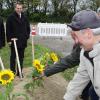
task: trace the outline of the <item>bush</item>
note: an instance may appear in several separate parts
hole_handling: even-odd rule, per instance
[[[40,21],[40,17],[39,14],[35,13],[31,13],[29,16],[30,21],[36,22]]]
[[[0,16],[4,17],[6,19],[13,11],[13,9],[4,9],[2,10],[1,11]]]
[[[46,15],[46,14],[42,12],[38,12],[34,13],[35,12],[31,13],[28,13],[28,15],[26,11],[26,14],[31,22],[37,23],[40,22],[45,22],[43,23],[47,22],[52,23],[50,22],[56,23],[54,22],[59,23],[69,23],[71,21],[72,17],[74,14],[73,12],[70,12],[63,9],[59,10],[56,14],[54,13]],[[10,14],[13,12],[13,9],[1,9],[0,12],[0,16],[4,17],[6,19],[9,15]]]
[[[49,22],[49,23],[53,22],[56,23],[54,22],[59,23],[69,23],[71,21],[72,17],[74,14],[73,12],[67,12],[63,10],[60,10],[58,14],[55,15],[55,13],[46,15],[47,14],[41,13],[31,13],[29,16],[30,21],[35,22]]]
[[[43,13],[31,13],[29,16],[30,21],[35,22],[46,22],[47,16]]]

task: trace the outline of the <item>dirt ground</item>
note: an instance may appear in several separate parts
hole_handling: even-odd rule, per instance
[[[27,77],[31,71],[31,68],[25,68],[24,71],[24,79],[22,81],[17,77],[15,78],[14,83],[14,89],[13,93],[24,93],[28,95],[29,99],[30,100],[63,100],[63,97],[66,91],[66,87],[68,83],[61,75],[60,73],[49,77],[44,79],[44,87],[40,87],[38,88],[34,91],[34,95],[31,93],[25,91],[24,86],[24,85],[30,81],[29,77],[28,79]],[[72,48],[73,42],[71,38],[70,37],[64,38],[55,39],[54,37],[54,39],[48,38],[43,37],[45,38],[43,38],[36,36],[34,42],[35,40],[35,44],[40,44],[50,48],[53,50],[61,53],[65,56],[69,53],[70,53]],[[18,98],[15,99],[17,100],[26,100],[22,97],[18,97]],[[77,100],[79,100],[78,98]]]
[[[21,80],[17,77],[15,78],[14,83],[14,89],[13,93],[23,93],[28,95],[29,99],[30,100],[63,100],[63,96],[66,90],[65,88],[66,88],[67,83],[63,77],[62,78],[61,74],[57,74],[50,77],[44,79],[44,84],[43,82],[44,87],[40,87],[38,88],[34,91],[34,95],[25,91],[24,86],[24,85],[31,80],[28,78],[27,77],[30,72],[31,72],[31,68],[25,68],[24,71],[25,75],[24,73],[24,76],[23,80]],[[22,97],[19,97],[15,100],[26,100]]]
[[[63,100],[63,97],[66,91],[66,86],[67,88],[68,83],[62,76],[61,74],[56,74],[52,76],[44,78],[44,81],[43,86],[45,87],[37,87],[39,88],[35,89],[34,94],[31,93],[26,91],[24,88],[25,84],[29,82],[31,79],[29,78],[28,77],[31,72],[32,68],[24,68],[24,70],[23,70],[25,74],[24,73],[24,77],[23,80],[20,80],[19,77],[16,77],[14,81],[14,89],[12,93],[15,94],[15,93],[19,93],[26,94],[28,96],[29,100]],[[26,99],[22,96],[20,96],[15,99],[13,100],[24,100]],[[79,98],[76,100],[80,100]]]

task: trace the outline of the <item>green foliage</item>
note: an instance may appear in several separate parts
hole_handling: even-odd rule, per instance
[[[47,0],[0,0],[0,15],[5,18],[7,18],[7,17],[12,11],[14,7],[14,3],[18,2],[18,1],[22,3],[23,4],[25,9],[27,12],[27,14],[30,20],[34,22],[57,22],[66,23],[70,22],[71,19],[73,15],[73,11],[75,13],[77,9],[77,5],[79,9],[80,10],[89,8],[96,11],[97,9],[100,5],[100,0],[88,0],[90,1],[86,0],[49,0],[51,1]],[[46,13],[49,13],[49,15],[46,15]],[[54,16],[55,17],[50,17],[50,16]],[[44,12],[44,16],[43,14]]]
[[[5,68],[10,68],[9,64],[10,66],[10,49],[8,45],[5,45],[7,46],[1,49],[0,50],[0,55],[4,64]],[[25,67],[29,67],[30,66],[31,68],[32,64],[32,49],[30,41],[28,41],[28,44],[26,49],[25,50],[24,64]],[[35,49],[34,47],[35,51],[35,58],[41,57],[40,56],[40,55],[45,53],[46,52],[50,52],[50,49],[47,48],[40,45],[35,45]],[[44,52],[43,53],[43,51],[44,51]],[[1,67],[0,66],[0,68],[1,68]]]
[[[5,86],[1,85],[2,86],[2,90],[4,91],[0,91],[0,100],[11,100],[11,95],[10,95],[13,89],[13,85],[14,84],[10,83]]]
[[[32,73],[32,76],[33,78],[41,76],[40,75],[40,73],[36,70],[34,69]]]
[[[11,94],[13,89],[13,83],[12,82],[6,85],[0,85],[2,88],[0,92],[0,100],[16,100],[14,99],[18,96],[23,96],[27,99],[25,100],[29,100],[26,94],[22,94],[18,93],[14,94]]]
[[[47,16],[43,13],[31,13],[29,17],[30,21],[35,22],[46,22],[47,20]]]
[[[38,16],[40,15],[36,13],[32,13],[32,15],[31,13],[29,19],[34,22],[37,22],[41,20],[40,16]]]
[[[24,13],[28,16],[29,20],[35,23],[40,22],[58,22],[63,23],[70,22],[71,19],[73,15],[73,11],[72,14],[70,11],[70,13],[63,10],[59,10],[58,12],[59,13],[55,15],[54,13],[52,14],[50,14],[46,15],[45,13],[41,12],[34,13],[34,12],[27,14],[27,12]],[[0,10],[0,16],[2,16],[5,20],[13,11],[13,9],[3,9],[5,10]]]
[[[35,51],[37,51],[35,54],[35,59],[33,61],[33,66],[32,73],[30,75],[31,79],[32,80],[23,87],[27,90],[25,91],[29,91],[33,94],[34,94],[34,90],[38,87],[43,86],[43,79],[42,74],[44,70],[46,67],[46,65],[49,65],[54,63],[51,58],[52,58],[51,55],[51,51],[47,48],[40,46],[42,45],[37,45]]]
[[[5,68],[10,68],[10,49],[8,45],[5,45],[7,46],[1,49],[0,50],[0,55],[4,64]],[[31,51],[32,53],[32,49],[30,41],[28,41],[28,45],[25,51],[24,64],[25,67],[29,67],[30,66],[31,68],[32,64],[32,55]],[[47,52],[51,52],[51,50],[43,46],[39,45],[35,45],[35,49],[34,47],[35,51],[35,58],[39,58],[40,56],[45,54]],[[49,63],[47,64],[51,64],[53,62],[49,60]],[[0,68],[1,70],[1,66]]]
[[[38,87],[43,87],[43,79],[42,78],[38,79],[34,79],[33,77],[32,81],[26,84],[25,84],[24,88],[25,88],[27,92],[31,92],[33,96],[34,93],[34,90]]]
[[[12,95],[12,100],[15,100],[17,97],[22,96],[26,99],[23,100],[29,100],[28,96],[25,94],[21,93],[17,93]]]
[[[6,100],[6,98],[5,94],[0,93],[0,100]]]
[[[34,6],[38,6],[41,2],[41,0],[32,0],[33,7]]]
[[[0,50],[0,55],[2,59],[3,63],[5,67],[5,68],[9,68],[9,64],[10,60],[9,61],[10,57],[9,55],[10,53],[10,49],[8,45],[5,45],[7,46],[1,49]],[[1,67],[0,66],[0,68],[1,68]]]
[[[35,45],[35,52],[36,50],[35,54],[35,58],[39,58],[40,56],[45,54],[46,52],[50,52],[51,50],[50,49],[40,45]]]
[[[13,11],[13,9],[2,9],[4,10],[0,10],[0,16],[4,17],[6,19]]]
[[[63,77],[68,81],[72,79],[74,75],[77,70],[77,67],[73,67],[75,68],[68,69],[62,73]]]
[[[68,12],[65,10],[59,10],[57,14],[54,13],[46,15],[44,12],[39,12],[35,13],[30,11],[32,10],[29,10],[25,11],[25,13],[29,19],[31,21],[36,23],[39,22],[58,22],[63,23],[70,22],[71,19],[73,15],[73,12]],[[1,16],[6,19],[13,11],[13,9],[9,8],[11,9],[4,9],[0,10],[0,16]]]

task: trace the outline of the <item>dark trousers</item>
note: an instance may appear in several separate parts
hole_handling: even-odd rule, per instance
[[[10,48],[11,50],[10,63],[10,68],[15,74],[16,72],[16,66],[15,68],[16,64],[16,56],[15,49],[12,45]],[[24,54],[25,48],[17,48],[19,57],[19,59],[21,67],[21,71],[22,71],[23,65]],[[17,73],[19,73],[18,68],[17,66]]]
[[[91,99],[89,100],[99,100],[99,98],[96,93],[92,85],[89,90],[89,95]]]
[[[96,93],[93,87],[91,82],[90,81],[83,91],[81,96],[82,100],[89,100],[89,96],[90,98],[90,100],[99,100],[99,98]]]

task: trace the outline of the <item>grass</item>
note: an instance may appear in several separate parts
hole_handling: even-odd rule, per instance
[[[0,56],[1,56],[4,65],[4,64],[5,68],[9,68],[9,58],[10,58],[10,50],[7,44],[6,47],[3,47],[2,49],[0,49]],[[1,65],[0,66],[1,66]],[[0,67],[1,68],[1,67]]]
[[[2,49],[0,51],[0,55],[2,58],[5,68],[10,68],[10,65],[9,67],[10,63],[9,65],[10,59],[10,49],[8,45],[7,45]],[[28,45],[26,49],[25,50],[24,65],[24,67],[32,67],[32,47],[30,42],[28,40]],[[52,51],[50,49],[45,47],[41,45],[35,45],[35,58],[38,58],[42,56],[43,54],[44,56],[44,53]],[[74,75],[74,74],[76,71],[77,67],[73,67],[75,68],[68,69],[64,72],[62,73],[63,77],[67,80],[71,80]]]
[[[63,77],[68,81],[72,79],[74,75],[77,70],[77,65],[76,67],[69,69],[68,69],[62,73]]]
[[[8,45],[5,46],[5,47],[0,50],[0,55],[2,59],[3,63],[5,67],[6,68],[10,68],[10,49]],[[32,67],[32,47],[30,42],[28,40],[28,45],[26,49],[25,50],[24,64],[24,67]],[[50,52],[51,50],[43,46],[39,45],[35,45],[34,49],[35,47],[35,58],[38,58],[42,55],[47,52]],[[0,68],[1,68],[1,67],[0,66]]]

